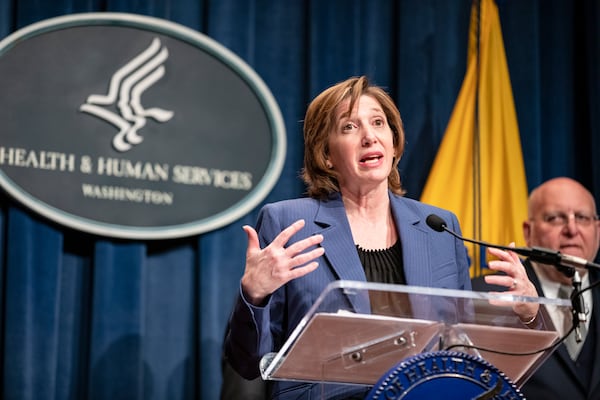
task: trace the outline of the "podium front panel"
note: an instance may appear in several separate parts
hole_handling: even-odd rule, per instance
[[[500,370],[520,386],[552,352],[564,333],[564,328],[556,328],[548,316],[552,313],[562,313],[568,319],[572,313],[569,300],[525,297],[500,294],[351,281],[335,281],[328,286],[292,333],[279,352],[267,354],[260,363],[263,379],[341,383],[361,385],[374,385],[382,375],[399,362],[420,353],[450,349],[481,357]],[[512,310],[513,303],[531,302],[539,304],[540,310],[534,327],[524,325]]]

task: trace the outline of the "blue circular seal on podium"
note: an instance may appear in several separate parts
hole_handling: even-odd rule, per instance
[[[367,396],[366,400],[414,400],[433,399],[442,397],[446,400],[479,400],[524,399],[523,395],[507,376],[485,360],[465,353],[448,351],[439,351],[416,355],[400,362],[383,375]]]

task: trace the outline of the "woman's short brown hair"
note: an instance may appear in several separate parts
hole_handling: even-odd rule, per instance
[[[405,136],[399,111],[391,97],[381,88],[370,84],[365,76],[353,77],[328,88],[319,94],[310,104],[307,110],[304,121],[304,167],[302,173],[302,177],[307,186],[308,195],[315,198],[325,198],[331,193],[340,191],[336,171],[327,167],[326,162],[329,153],[328,144],[328,137],[336,123],[336,108],[343,102],[349,99],[349,110],[352,110],[357,100],[363,95],[370,96],[379,102],[386,116],[388,124],[391,128],[397,156],[394,160],[392,169],[388,177],[388,186],[393,193],[404,195],[397,166],[404,151]]]

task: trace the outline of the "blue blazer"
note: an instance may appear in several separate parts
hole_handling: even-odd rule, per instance
[[[265,307],[256,307],[246,302],[241,294],[241,290],[229,323],[229,331],[225,339],[225,354],[232,366],[248,380],[259,376],[259,360],[265,353],[277,351],[328,284],[335,280],[367,281],[354,243],[341,196],[336,193],[327,200],[307,198],[282,201],[264,206],[259,215],[256,227],[262,247],[268,245],[280,232],[298,219],[305,219],[305,227],[290,240],[290,244],[315,234],[322,234],[324,239],[321,244],[325,249],[325,254],[318,259],[319,267],[311,273],[289,282],[270,296]],[[471,290],[467,252],[463,243],[447,233],[439,233],[428,227],[425,221],[428,215],[437,214],[447,222],[448,228],[460,234],[460,228],[456,216],[451,212],[413,200],[395,195],[390,192],[391,209],[402,246],[404,274],[408,285]],[[356,387],[345,385],[325,385],[297,382],[277,382],[273,384],[272,398],[283,399],[320,398],[324,390],[326,398],[347,398]],[[359,311],[362,306],[345,297],[331,300],[343,302],[351,308]],[[358,395],[364,397],[364,387]]]

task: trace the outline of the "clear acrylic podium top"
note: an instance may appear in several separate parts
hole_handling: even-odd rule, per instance
[[[327,287],[278,352],[265,355],[261,362],[262,379],[307,381],[369,385],[375,385],[380,377],[400,361],[421,353],[442,350],[458,351],[480,357],[495,366],[520,387],[554,350],[558,341],[566,332],[563,326],[555,326],[550,316],[559,314],[571,320],[571,301],[566,299],[537,298],[480,292],[351,281],[334,281]],[[511,308],[515,302],[537,302],[540,307],[535,323],[530,326],[525,326]]]

